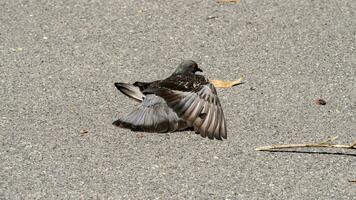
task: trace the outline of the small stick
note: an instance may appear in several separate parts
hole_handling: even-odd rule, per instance
[[[354,183],[356,183],[356,180],[349,180],[349,182]]]
[[[217,3],[238,3],[241,1],[239,0],[216,0]]]
[[[350,146],[354,148],[356,148],[356,139]]]
[[[349,145],[347,144],[335,144],[327,143],[334,140],[338,137],[335,137],[321,143],[303,144],[287,144],[273,145],[260,147],[255,149],[255,150],[260,151],[269,151],[275,149],[295,148],[316,147],[320,147],[333,148],[340,148],[351,149],[355,149],[356,151],[356,141],[355,141]]]

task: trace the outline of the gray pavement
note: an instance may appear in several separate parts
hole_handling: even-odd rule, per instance
[[[356,150],[332,149],[297,149],[298,152],[257,152],[254,148],[279,143],[320,142],[332,136],[339,136],[338,143],[349,143],[356,138],[356,59],[355,55],[356,39],[356,0],[303,0],[275,1],[243,0],[239,3],[218,4],[213,0],[188,1],[118,0],[70,0],[66,1],[0,0],[0,118],[0,199],[356,199],[356,184],[347,181],[356,179]],[[113,82],[149,81],[167,77],[182,59],[192,59],[198,62],[209,78],[231,80],[245,76],[246,84],[234,88],[218,90],[228,124],[228,141],[212,141],[188,131],[168,134],[136,133],[111,126],[111,122],[131,110],[136,104],[115,89]],[[327,105],[319,106],[313,102],[318,98],[326,99]],[[81,134],[83,128],[87,133]]]

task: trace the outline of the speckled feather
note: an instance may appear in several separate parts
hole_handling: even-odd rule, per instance
[[[134,84],[120,83],[114,85],[123,93],[128,96],[137,100],[142,97],[142,103],[133,111],[124,117],[114,122],[113,124],[124,128],[128,128],[135,131],[158,132],[170,132],[180,130],[191,127],[203,137],[207,137],[211,139],[218,139],[227,138],[227,133],[226,124],[223,112],[215,87],[204,76],[195,74],[196,71],[201,71],[194,61],[184,61],[171,76],[166,79],[150,82],[135,82]]]
[[[152,82],[149,87],[145,90],[143,90],[143,93],[149,93],[150,89],[154,89],[161,88],[180,91],[184,91],[195,92],[199,91],[203,85],[209,84],[209,83],[208,79],[201,75],[189,74],[174,74],[172,75],[166,79],[159,81]]]

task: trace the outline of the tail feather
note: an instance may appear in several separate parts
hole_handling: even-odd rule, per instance
[[[137,101],[142,102],[145,96],[140,90],[139,87],[137,87],[131,84],[125,83],[115,83],[115,87],[121,92],[127,96]]]

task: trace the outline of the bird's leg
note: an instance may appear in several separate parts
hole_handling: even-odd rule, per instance
[[[243,77],[242,77],[239,79],[234,81],[230,81],[216,80],[210,80],[210,84],[211,83],[217,88],[228,88],[238,85],[245,83],[243,81]]]

